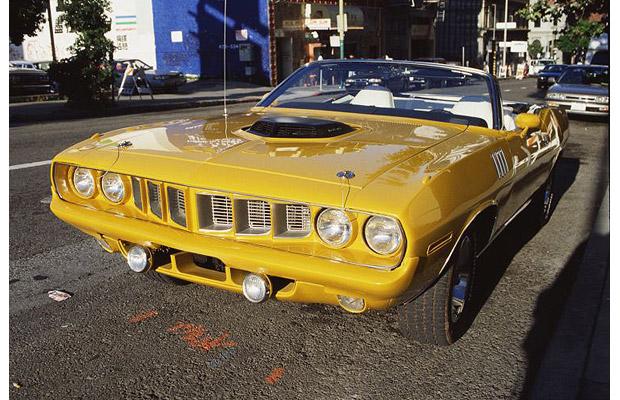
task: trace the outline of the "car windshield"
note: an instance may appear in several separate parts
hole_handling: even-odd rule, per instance
[[[563,84],[599,85],[607,86],[609,83],[609,72],[607,68],[578,67],[576,68],[570,68],[565,71],[558,81],[558,83]]]
[[[492,127],[493,115],[489,88],[490,80],[486,75],[456,68],[401,62],[356,61],[315,62],[297,71],[258,105],[265,106],[310,109],[399,116]]]
[[[565,68],[565,66],[559,65],[548,65],[542,70],[545,72],[560,72],[564,70]]]

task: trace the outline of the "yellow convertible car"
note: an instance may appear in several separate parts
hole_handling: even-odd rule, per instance
[[[477,257],[527,204],[537,207],[542,224],[550,217],[553,194],[552,178],[555,164],[568,138],[568,121],[563,111],[502,101],[497,81],[480,70],[420,62],[359,60],[323,60],[298,69],[246,114],[211,120],[187,119],[123,129],[94,135],[56,155],[51,166],[52,210],[56,216],[95,238],[106,251],[124,256],[131,270],[167,283],[193,282],[242,294],[254,304],[268,299],[337,305],[352,313],[398,306],[402,334],[410,339],[440,345],[452,344],[462,333],[463,316],[470,304]]]

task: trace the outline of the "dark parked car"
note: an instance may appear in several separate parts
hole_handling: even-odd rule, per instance
[[[554,64],[550,65],[546,65],[538,74],[537,83],[537,89],[545,89],[554,84],[567,67],[567,65],[559,64]]]
[[[9,96],[42,94],[48,94],[53,91],[53,87],[50,81],[48,74],[44,71],[33,68],[19,68],[9,62]]]
[[[605,66],[583,65],[573,65],[567,67],[565,71],[554,85],[549,88],[546,97],[547,106],[560,108],[565,110],[569,113],[587,115],[602,115],[604,116],[609,114],[609,67]]]
[[[115,84],[117,88],[120,87],[125,70],[130,64],[135,69],[142,69],[149,85],[153,90],[155,92],[176,92],[180,86],[184,85],[188,81],[182,72],[176,71],[170,71],[166,72],[154,70],[153,67],[138,59],[127,59],[125,60],[119,60],[115,61]],[[133,87],[133,82],[130,81],[125,84],[125,87]],[[142,84],[138,83],[138,87]]]

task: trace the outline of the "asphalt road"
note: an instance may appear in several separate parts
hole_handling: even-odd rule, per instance
[[[57,220],[49,211],[49,167],[41,166],[10,171],[10,382],[10,398],[36,399],[45,398],[233,398],[252,397],[341,399],[400,398],[441,399],[470,398],[482,399],[519,398],[528,390],[571,285],[607,182],[608,125],[605,121],[571,120],[571,138],[558,167],[559,198],[549,224],[537,232],[528,211],[520,215],[485,254],[481,262],[482,280],[476,302],[479,311],[467,334],[450,348],[435,348],[408,342],[398,335],[394,311],[351,315],[335,307],[274,302],[252,305],[241,296],[197,285],[177,287],[154,283],[129,271],[121,257],[104,253],[92,239]],[[148,122],[201,115],[216,116],[219,108],[14,126],[10,130],[10,165],[49,160],[58,151],[97,132]],[[504,99],[541,101],[533,79],[522,81],[503,81]],[[46,294],[51,289],[64,289],[74,296],[62,302],[53,302]],[[232,112],[245,111],[247,104],[230,107]]]

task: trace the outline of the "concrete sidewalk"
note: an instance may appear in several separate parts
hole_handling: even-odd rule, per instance
[[[29,123],[99,117],[171,110],[176,109],[202,107],[223,104],[223,82],[219,80],[200,80],[183,85],[177,93],[154,94],[153,100],[147,95],[142,95],[142,99],[137,96],[121,96],[120,100],[113,105],[93,110],[84,110],[67,107],[65,100],[9,104],[9,122],[13,124]],[[264,94],[270,91],[272,87],[260,86],[242,82],[227,82],[227,100],[229,104],[244,102],[258,102]]]
[[[566,300],[566,305],[543,359],[529,397],[533,399],[589,399],[608,399],[610,395],[610,354],[609,259],[610,246],[609,225],[609,189],[608,189],[602,202],[570,295]]]

